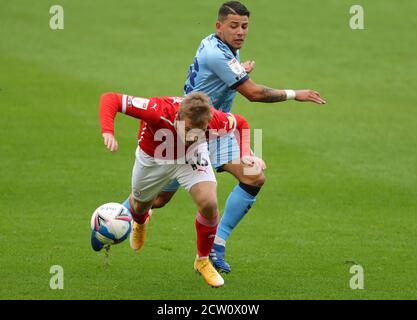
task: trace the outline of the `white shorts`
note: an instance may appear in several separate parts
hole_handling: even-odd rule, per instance
[[[134,199],[143,202],[147,202],[153,199],[175,178],[188,192],[192,186],[200,182],[217,182],[212,168],[206,142],[197,146],[191,157],[187,156],[188,160],[186,164],[185,158],[174,161],[166,161],[154,158],[147,154],[138,147],[136,151],[136,158],[132,174],[132,192]]]

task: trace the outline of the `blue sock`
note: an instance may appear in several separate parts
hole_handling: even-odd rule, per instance
[[[130,200],[130,196],[121,204],[129,210],[130,213],[131,208],[129,198]]]
[[[216,236],[226,241],[229,237],[233,229],[237,226],[240,221],[250,209],[256,200],[256,196],[260,189],[260,187],[255,187],[247,185],[240,183],[232,191],[227,199],[225,209],[217,230]]]

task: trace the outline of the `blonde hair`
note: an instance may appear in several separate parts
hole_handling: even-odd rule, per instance
[[[178,111],[178,119],[183,121],[186,116],[190,120],[193,125],[198,126],[204,126],[208,124],[212,117],[211,103],[210,99],[207,95],[202,92],[192,92],[184,98],[182,102]]]

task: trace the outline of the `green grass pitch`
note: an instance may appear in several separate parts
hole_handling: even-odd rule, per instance
[[[279,88],[314,88],[328,101],[325,106],[292,102],[277,104],[250,103],[240,96],[236,99],[233,110],[246,116],[252,127],[263,129],[263,157],[267,163],[267,182],[254,207],[229,239],[227,255],[234,271],[225,277],[225,287],[215,290],[208,287],[192,268],[195,251],[194,206],[186,192],[181,191],[167,207],[154,212],[145,249],[139,254],[133,254],[127,241],[112,248],[109,267],[104,267],[104,254],[93,252],[89,244],[91,212],[100,204],[112,201],[123,201],[129,192],[138,125],[134,119],[118,115],[115,126],[120,150],[114,156],[103,147],[98,118],[99,95],[107,91],[117,91],[140,96],[181,95],[186,72],[201,39],[213,31],[217,10],[222,1],[102,1],[62,0],[53,1],[3,0],[0,4],[0,129],[0,299],[417,299],[417,102],[416,17],[417,3],[408,0],[352,1],[323,0],[318,3],[305,0],[245,1],[252,13],[247,41],[241,52],[242,61],[252,59],[258,63],[251,77],[257,82]],[[364,7],[365,30],[352,30],[349,26],[351,4],[360,4]],[[56,3],[64,7],[64,30],[51,30],[49,8]],[[364,268],[364,290],[352,290],[349,286],[351,265],[356,263]],[[231,176],[220,174],[218,196],[221,210],[235,182]],[[64,290],[50,290],[51,265],[61,265],[64,269]]]

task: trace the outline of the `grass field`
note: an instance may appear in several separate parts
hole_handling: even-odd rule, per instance
[[[115,125],[120,150],[114,156],[103,148],[98,118],[99,95],[108,90],[141,96],[181,95],[186,72],[201,39],[213,31],[216,13],[221,1],[103,1],[61,0],[54,1],[4,0],[0,2],[0,218],[0,299],[417,299],[417,102],[416,17],[417,3],[407,0],[354,1],[338,0],[309,1],[305,0],[258,1],[250,0],[244,2],[252,12],[249,36],[241,54],[242,60],[254,59],[257,64],[252,76],[256,82],[279,88],[314,88],[328,101],[325,106],[292,102],[277,104],[251,103],[240,97],[236,99],[233,110],[246,116],[253,127],[263,129],[263,156],[268,165],[266,184],[254,207],[229,239],[227,255],[234,271],[225,277],[226,286],[215,291],[191,270],[195,253],[194,206],[186,192],[181,191],[168,206],[154,213],[145,249],[137,256],[126,242],[112,248],[109,267],[104,267],[104,256],[90,250],[90,214],[101,203],[124,200],[129,192],[138,122],[128,117],[119,116]],[[49,7],[58,3],[64,7],[65,29],[53,31],[49,28]],[[360,3],[365,11],[365,30],[350,30],[349,7]],[[349,289],[350,267],[356,263],[364,267],[365,287],[362,291]],[[235,182],[229,175],[218,175],[218,196],[221,209]],[[64,290],[50,290],[51,265],[62,265],[65,274]]]

